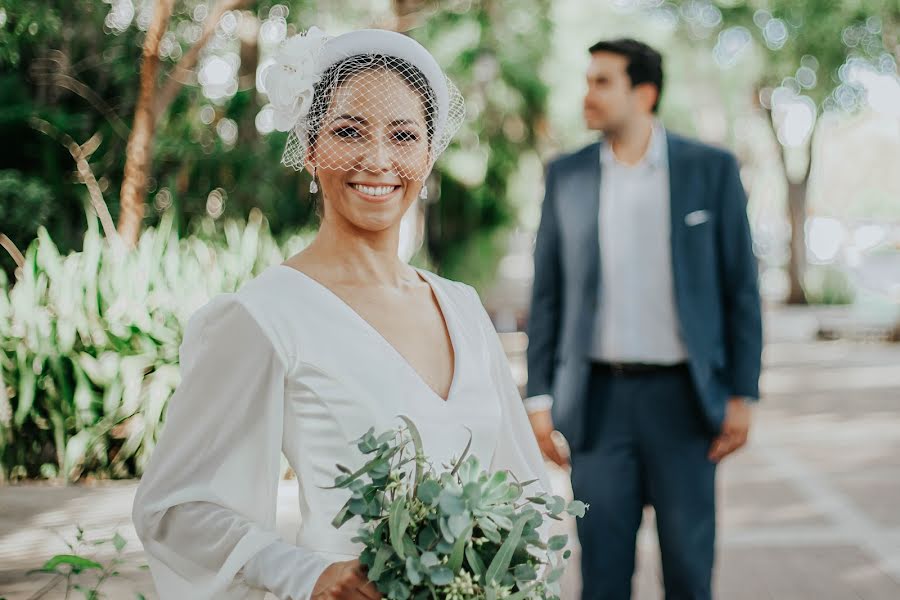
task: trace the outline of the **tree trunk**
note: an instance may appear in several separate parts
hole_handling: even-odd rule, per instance
[[[788,268],[789,281],[790,285],[786,303],[794,305],[802,305],[807,303],[806,297],[802,283],[802,279],[806,264],[806,247],[805,228],[808,181],[808,174],[802,181],[796,182],[788,181],[787,200],[787,208],[789,221],[791,228],[790,253]]]
[[[126,149],[126,163],[120,197],[120,212],[118,224],[118,230],[124,242],[130,247],[134,247],[140,235],[145,208],[146,188],[147,180],[152,161],[152,153],[156,118],[154,104],[159,66],[159,44],[169,22],[173,8],[174,0],[158,0],[155,7],[153,18],[144,40],[140,79],[140,88],[133,125]]]
[[[802,283],[806,264],[806,246],[805,227],[807,207],[807,195],[813,157],[813,145],[812,140],[814,133],[810,135],[807,164],[801,176],[797,181],[791,179],[787,169],[786,150],[778,140],[777,129],[771,109],[767,111],[772,132],[780,148],[781,167],[787,184],[787,192],[786,205],[788,221],[791,227],[790,254],[788,265],[789,291],[786,300],[786,304],[803,305],[807,303]]]

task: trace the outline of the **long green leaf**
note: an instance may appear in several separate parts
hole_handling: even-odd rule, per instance
[[[471,430],[467,426],[466,428],[469,434],[468,441],[461,455],[455,464],[451,472],[451,475],[456,476],[456,475],[463,463],[471,447],[473,439],[473,434]]]
[[[388,559],[392,553],[391,546],[383,545],[378,550],[374,558],[372,566],[368,571],[367,576],[370,581],[378,581],[384,571]]]
[[[500,584],[499,583],[509,566],[515,550],[519,543],[521,535],[526,523],[530,520],[530,515],[526,515],[518,518],[508,536],[499,549],[487,570],[486,577],[486,583]]]
[[[404,415],[399,416],[406,424],[413,442],[416,455],[416,462],[415,477],[411,492],[414,498],[418,486],[421,482],[424,469],[423,463],[425,455],[421,436],[415,424],[411,419]]]
[[[70,565],[73,572],[78,573],[93,569],[101,570],[104,568],[99,563],[77,555],[56,555],[46,562],[39,570],[41,572],[56,572],[59,565]]]
[[[395,447],[382,457],[378,457],[368,462],[362,467],[339,483],[332,486],[324,486],[320,489],[336,489],[347,488],[355,481],[364,475],[370,472],[379,466],[384,460],[388,460],[394,456],[401,448]]]
[[[485,564],[475,548],[466,546],[465,551],[466,559],[474,574],[482,577],[486,570]]]
[[[403,542],[403,538],[410,521],[410,517],[407,509],[405,496],[400,495],[394,500],[390,508],[389,515],[389,534],[392,547],[401,560],[405,560],[406,554]]]
[[[450,569],[455,575],[458,574],[462,566],[465,551],[472,532],[473,527],[471,523],[460,536],[455,541],[447,564]]]

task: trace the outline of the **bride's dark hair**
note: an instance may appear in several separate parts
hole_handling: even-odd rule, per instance
[[[352,77],[367,71],[387,70],[400,76],[409,87],[421,97],[429,146],[435,131],[435,121],[437,106],[435,94],[422,72],[412,64],[404,59],[382,54],[361,54],[348,57],[327,68],[314,89],[312,102],[307,118],[308,126],[307,141],[310,148],[314,146],[325,115],[336,90]]]

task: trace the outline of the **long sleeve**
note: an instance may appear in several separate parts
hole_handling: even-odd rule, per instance
[[[720,250],[722,257],[726,339],[728,347],[727,374],[730,395],[757,399],[759,395],[758,383],[761,369],[762,329],[757,263],[752,248],[752,241],[746,209],[746,196],[741,183],[737,163],[733,156],[727,154],[722,175],[722,217],[720,221]]]
[[[283,425],[285,352],[279,352],[246,307],[233,295],[222,295],[203,307],[188,323],[181,349],[182,381],[170,400],[164,430],[139,486],[133,508],[133,522],[146,552],[160,599],[262,599],[265,589],[287,599],[305,599],[327,562],[310,551],[283,543],[274,530]]]
[[[534,277],[528,328],[529,345],[527,351],[528,374],[527,393],[529,397],[552,394],[553,374],[556,356],[562,307],[561,301],[562,287],[559,253],[559,235],[555,204],[555,181],[553,168],[551,164],[547,170],[541,219],[536,238],[534,254]]]
[[[545,464],[534,435],[499,337],[475,290],[469,287],[473,300],[473,309],[481,325],[489,358],[492,378],[501,404],[501,426],[490,467],[490,471],[509,470],[520,481],[536,480],[531,491],[551,492],[552,488]]]

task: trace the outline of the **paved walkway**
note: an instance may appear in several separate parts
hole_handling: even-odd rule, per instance
[[[767,318],[766,368],[762,383],[765,399],[759,410],[750,447],[724,464],[720,471],[720,538],[715,597],[724,600],[882,600],[900,599],[900,345],[812,341],[816,323],[807,311],[778,311]],[[0,598],[27,599],[50,579],[43,575],[25,576],[25,570],[39,566],[48,556],[66,549],[57,535],[74,536],[73,523],[81,523],[91,536],[109,535],[116,527],[126,539],[124,579],[104,588],[110,598],[134,598],[134,590],[155,599],[148,574],[139,568],[143,560],[128,517],[135,484],[125,482],[93,487],[58,487],[39,485],[0,488]],[[635,593],[636,600],[661,599],[658,553],[649,513],[639,537],[640,554]],[[289,481],[282,489],[278,523],[286,537],[297,518],[295,496]],[[44,598],[63,598],[61,586]]]

